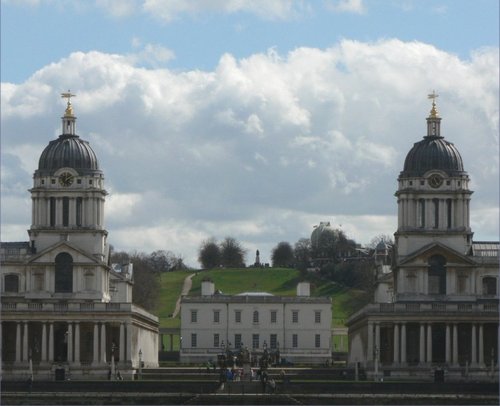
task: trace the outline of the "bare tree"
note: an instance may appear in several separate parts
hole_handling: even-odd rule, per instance
[[[388,246],[390,246],[394,245],[394,241],[392,236],[387,234],[379,234],[371,239],[370,243],[367,245],[371,248],[376,248],[378,244],[382,241]]]

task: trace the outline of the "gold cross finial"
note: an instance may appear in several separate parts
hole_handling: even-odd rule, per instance
[[[68,92],[65,92],[61,93],[61,97],[67,99],[67,106],[65,112],[65,116],[73,116],[73,111],[71,103],[71,99],[72,97],[76,97],[76,95],[71,93],[69,89]]]
[[[436,100],[439,95],[433,90],[431,94],[428,94],[428,99],[432,99],[432,108],[430,113],[430,117],[438,117],[438,112],[436,108]]]

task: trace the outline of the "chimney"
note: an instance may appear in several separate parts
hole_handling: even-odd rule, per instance
[[[202,296],[213,296],[215,291],[215,286],[213,282],[209,279],[205,280],[203,280],[201,284],[201,292]]]
[[[310,295],[310,283],[308,282],[299,282],[297,286],[297,296],[302,297],[309,297]]]

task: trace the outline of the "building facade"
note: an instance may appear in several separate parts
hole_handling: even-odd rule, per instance
[[[350,317],[347,323],[349,330],[349,360],[350,364],[361,363],[371,376],[390,378],[413,377],[453,380],[470,379],[498,379],[498,313],[499,242],[474,242],[470,223],[470,205],[472,192],[469,188],[469,177],[463,166],[462,158],[457,148],[441,136],[441,120],[436,109],[435,95],[430,96],[434,98],[427,124],[427,135],[410,150],[398,179],[398,228],[395,234],[395,244],[392,248],[392,266],[378,266],[375,301]]]
[[[29,242],[2,242],[1,247],[1,303],[2,379],[26,379],[29,375],[36,379],[85,379],[108,378],[111,371],[130,379],[141,358],[145,365],[158,366],[158,318],[132,303],[133,264],[112,267],[109,261],[109,248],[104,221],[105,196],[104,177],[95,154],[90,145],[76,134],[76,121],[70,101],[71,94],[65,92],[68,102],[62,121],[62,134],[45,148],[40,157],[38,167],[33,176],[33,186],[30,190],[32,201],[32,223],[28,231]]]
[[[255,361],[265,351],[279,355],[279,359],[294,363],[323,364],[331,361],[332,346],[331,341],[331,324],[332,320],[331,299],[324,297],[311,297],[309,283],[299,283],[296,297],[275,296],[264,292],[248,292],[235,295],[225,295],[216,293],[212,282],[205,280],[202,284],[202,295],[197,297],[184,296],[181,300],[181,333],[182,343],[180,353],[181,362],[196,363],[216,360],[218,355],[230,351],[236,352],[242,349],[247,349]]]

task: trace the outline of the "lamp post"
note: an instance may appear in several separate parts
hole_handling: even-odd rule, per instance
[[[139,379],[140,381],[142,378],[142,351],[143,350],[139,349]]]

